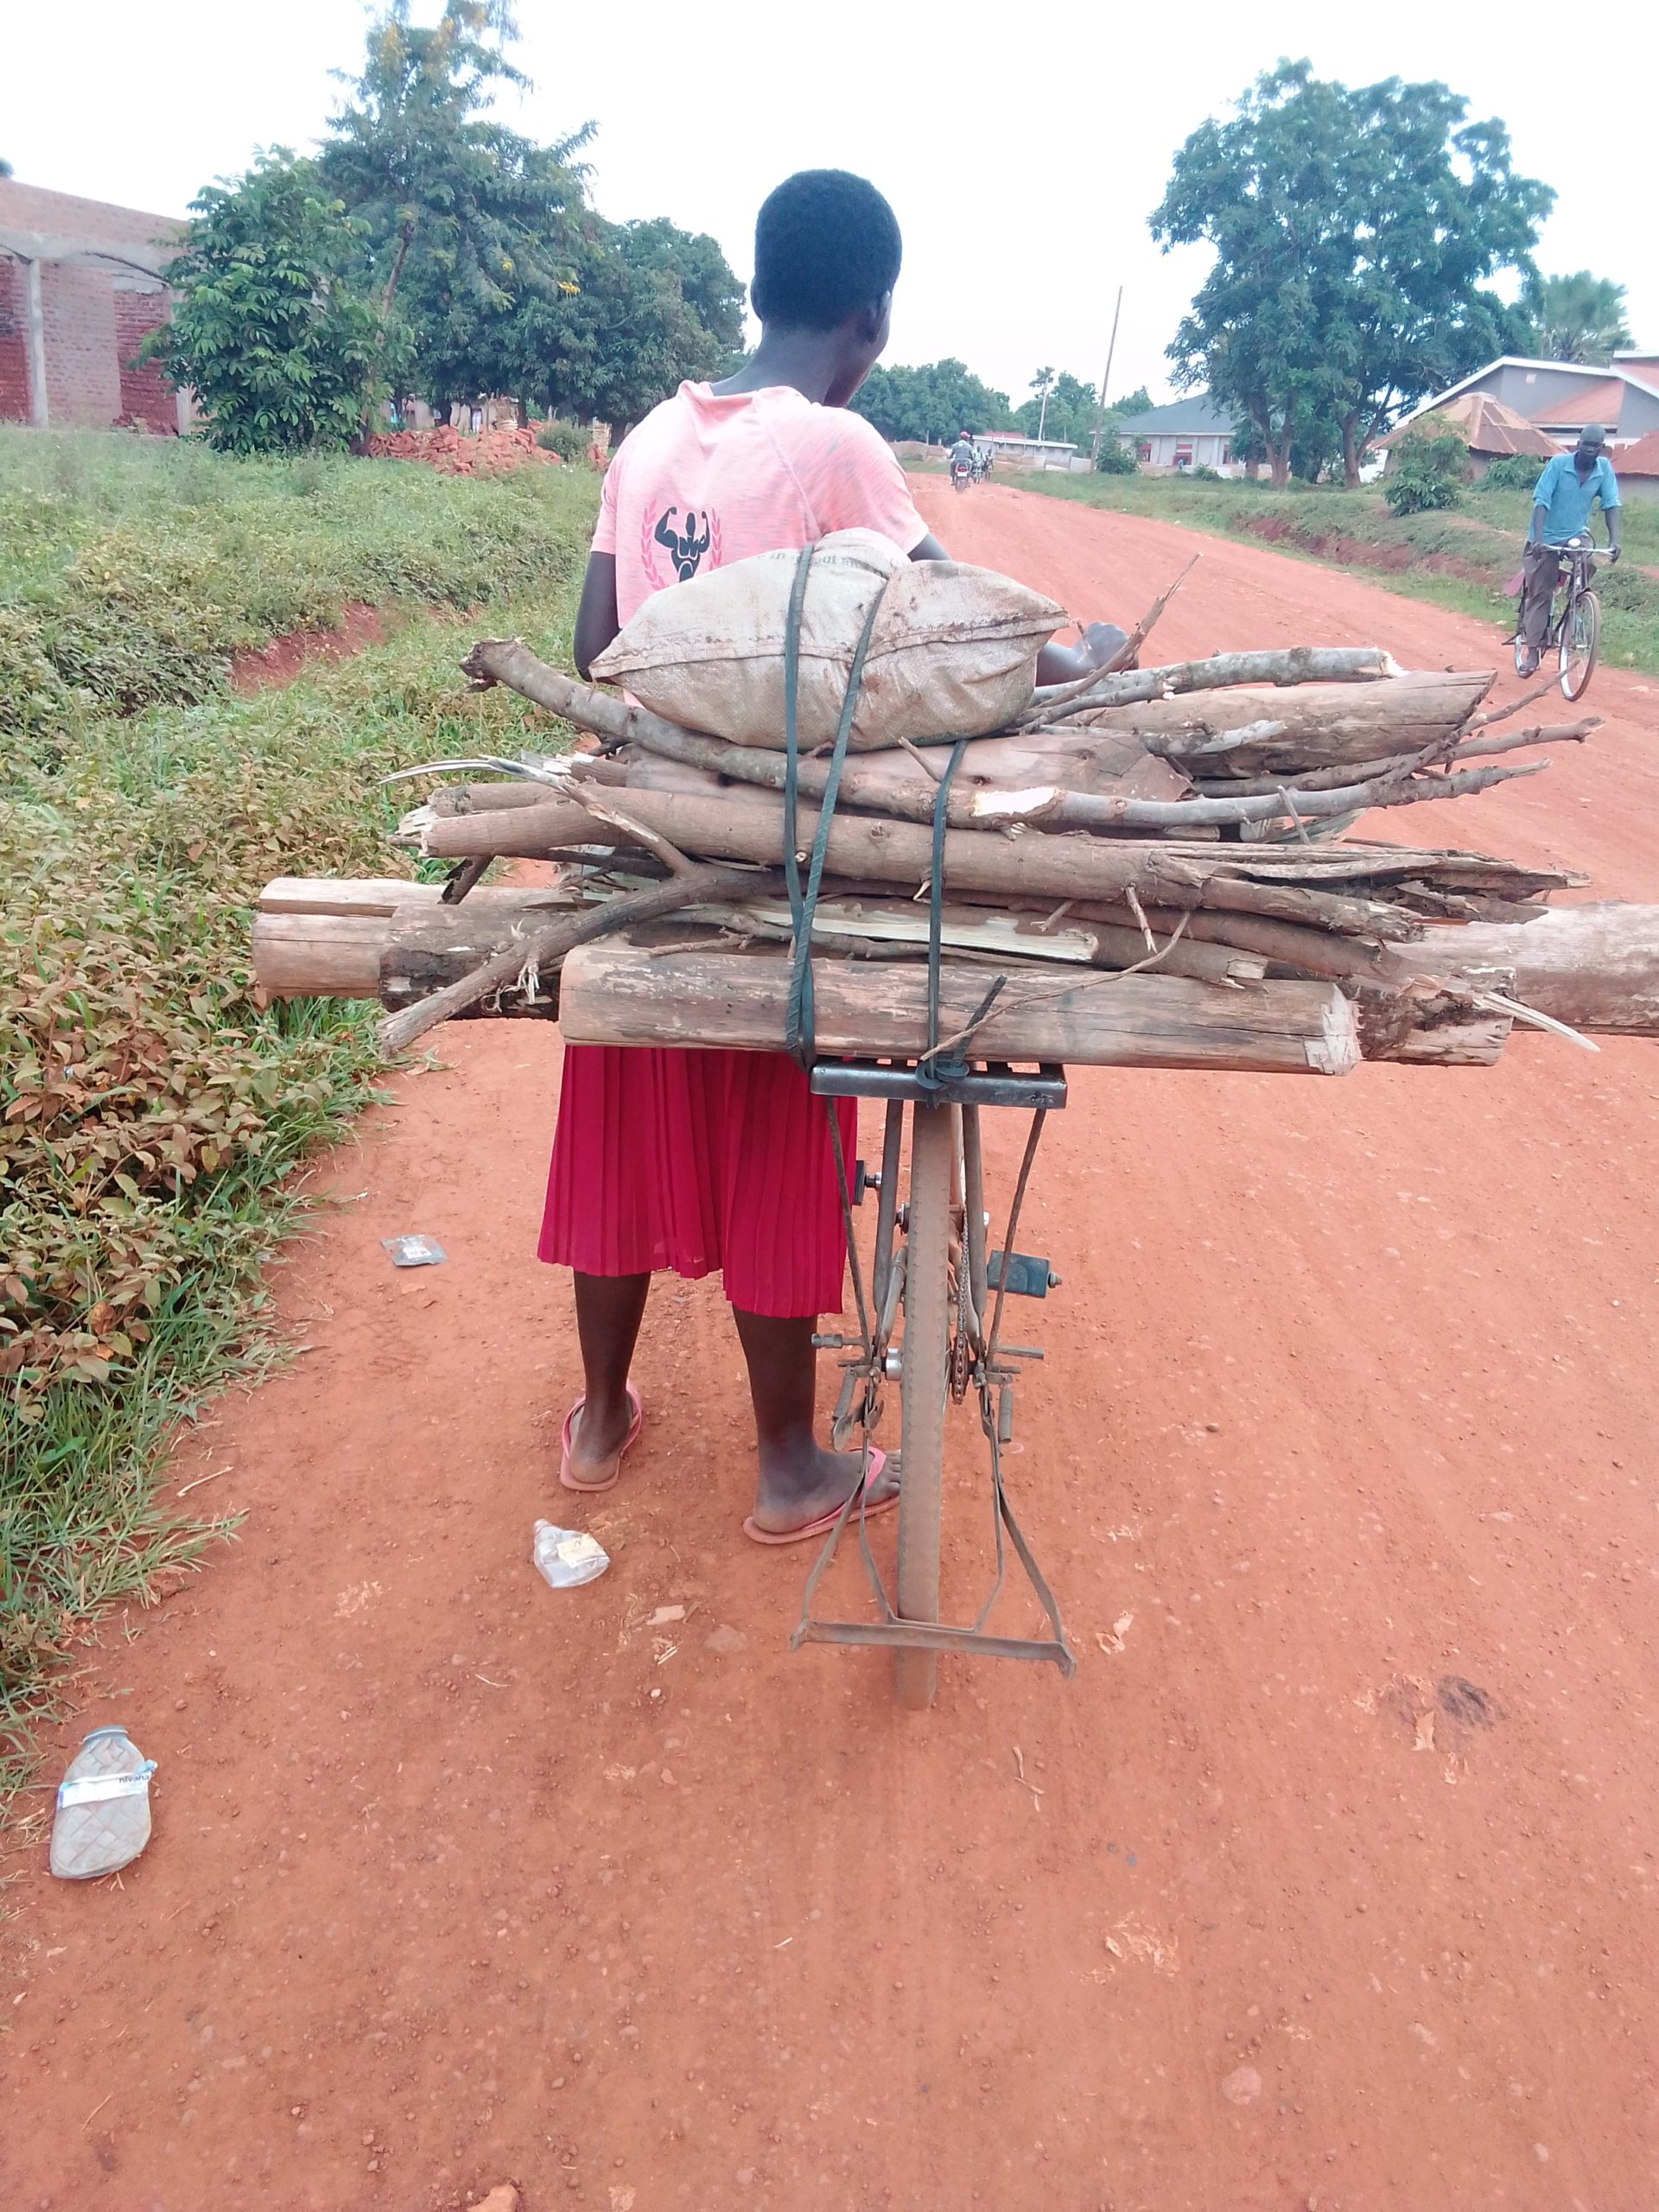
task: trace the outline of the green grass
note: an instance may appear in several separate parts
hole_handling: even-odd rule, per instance
[[[1494,652],[1513,624],[1513,606],[1502,589],[1518,566],[1530,507],[1527,493],[1471,488],[1458,510],[1395,518],[1374,489],[1294,486],[1281,491],[1246,481],[1206,482],[1166,476],[1116,477],[1009,473],[1004,482],[1115,512],[1138,514],[1319,561],[1394,590],[1495,624]],[[1623,563],[1598,571],[1597,589],[1604,607],[1604,664],[1659,673],[1659,575],[1643,571],[1659,569],[1659,501],[1632,499],[1622,509]]]
[[[276,1356],[264,1267],[305,1211],[291,1172],[308,1148],[343,1131],[376,1083],[371,1008],[319,1002],[260,1009],[251,999],[247,930],[259,885],[275,873],[396,873],[385,834],[409,794],[383,790],[380,776],[423,758],[547,742],[511,694],[471,694],[457,670],[469,626],[423,612],[381,646],[248,699],[224,689],[227,641],[276,632],[296,607],[308,623],[348,599],[493,605],[486,622],[563,658],[597,488],[585,470],[480,483],[383,463],[249,465],[175,445],[105,437],[0,440],[0,522],[21,503],[46,502],[41,530],[23,546],[0,531],[0,614],[59,677],[62,641],[100,630],[110,533],[123,532],[133,575],[184,575],[165,651],[156,646],[163,607],[147,586],[135,642],[111,624],[119,657],[84,660],[67,706],[41,705],[0,772],[0,1791],[27,1770],[30,1726],[50,1705],[54,1670],[105,1603],[143,1592],[159,1572],[189,1568],[226,1526],[156,1497],[158,1457],[169,1435],[230,1376],[258,1372]],[[233,555],[242,530],[259,549],[255,576]],[[0,660],[0,728],[11,709]]]

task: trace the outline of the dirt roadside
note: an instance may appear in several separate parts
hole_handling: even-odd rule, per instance
[[[529,1024],[461,1027],[321,1176],[347,1202],[281,1273],[282,1308],[306,1351],[285,1376],[224,1403],[175,1464],[249,1516],[238,1545],[90,1654],[73,1728],[119,1718],[159,1764],[152,1849],[118,1884],[60,1888],[30,1859],[0,1926],[0,2197],[78,2211],[449,2207],[512,2177],[529,2212],[821,2205],[863,2212],[1218,2212],[1647,2207],[1659,2198],[1656,1547],[1653,1435],[1659,1065],[1649,1046],[1517,1046],[1490,1072],[1367,1069],[1345,1082],[1084,1075],[1045,1142],[1027,1247],[1049,1252],[1065,1287],[1029,1324],[1050,1356],[1024,1399],[1011,1487],[1080,1652],[1073,1683],[1010,1665],[947,1666],[931,1715],[899,1715],[880,1655],[786,1652],[806,1560],[746,1547],[747,1422],[718,1287],[662,1286],[639,1367],[649,1426],[622,1488],[582,1513],[616,1562],[589,1590],[550,1593],[529,1567],[531,1521],[554,1501],[557,1423],[577,1384],[566,1287],[531,1257],[557,1070],[556,1039]],[[960,499],[931,480],[918,493],[945,543],[1052,591],[1083,614],[1134,615],[1196,546],[1205,559],[1158,632],[1167,656],[1253,644],[1382,641],[1412,665],[1483,664],[1490,632],[1309,564],[989,485]],[[1601,675],[1598,740],[1542,776],[1459,808],[1393,815],[1381,832],[1570,860],[1608,893],[1656,899],[1654,685]],[[946,1585],[965,1606],[985,1560],[963,1427]],[[446,1267],[394,1274],[378,1240],[416,1229],[442,1239]],[[1013,1133],[994,1133],[1004,1192]]]

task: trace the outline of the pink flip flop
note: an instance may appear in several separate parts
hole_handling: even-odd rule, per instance
[[[755,1543],[767,1547],[784,1547],[829,1535],[842,1510],[838,1505],[802,1526],[788,1531],[776,1532],[762,1529],[751,1515],[742,1523],[744,1533]],[[887,1463],[887,1455],[879,1448],[871,1446],[862,1485],[867,1490],[880,1479]],[[867,1520],[896,1507],[899,1495],[896,1490],[891,1497],[865,1504],[864,1511]]]
[[[632,1419],[626,1435],[616,1456],[616,1465],[613,1472],[604,1480],[588,1483],[575,1479],[570,1470],[570,1452],[575,1421],[586,1402],[579,1397],[567,1415],[562,1432],[562,1456],[559,1479],[563,1488],[579,1494],[597,1494],[611,1490],[620,1479],[621,1460],[638,1441],[643,1423],[643,1407],[639,1392],[631,1381],[626,1385],[626,1395],[632,1409]]]

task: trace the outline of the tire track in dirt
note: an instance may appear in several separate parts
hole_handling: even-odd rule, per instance
[[[931,1715],[897,1714],[879,1655],[785,1651],[806,1562],[743,1545],[748,1435],[738,1360],[715,1284],[659,1288],[639,1364],[649,1426],[623,1487],[585,1512],[616,1562],[588,1591],[549,1593],[528,1565],[576,1373],[566,1286],[531,1259],[558,1058],[553,1036],[520,1023],[462,1026],[321,1173],[347,1198],[278,1274],[282,1307],[311,1351],[180,1452],[176,1480],[231,1463],[217,1490],[250,1515],[241,1541],[183,1591],[92,1651],[75,1730],[118,1716],[160,1763],[154,1845],[120,1888],[54,1889],[32,1858],[9,1894],[0,2072],[29,2125],[0,2137],[7,2201],[87,2208],[450,2206],[511,2174],[526,2202],[637,2212],[721,2204],[1182,2209],[1644,2206],[1659,2193],[1651,2117],[1656,2030],[1653,1382],[1656,1066],[1649,1046],[1516,1046],[1492,1071],[1367,1069],[1344,1082],[1084,1073],[1045,1141],[1026,1235],[1065,1279],[1028,1326],[1050,1356],[1025,1389],[1010,1485],[1080,1654],[1072,1684],[1020,1666],[946,1664]],[[1249,644],[1379,641],[1416,664],[1484,664],[1492,641],[1479,626],[1299,562],[992,486],[959,499],[930,481],[919,495],[944,541],[1096,613],[1132,617],[1198,543],[1205,558],[1158,633],[1167,656]],[[1654,897],[1650,687],[1599,675],[1597,741],[1532,782],[1382,826],[1593,867],[1600,891]],[[965,1421],[947,1500],[947,1595],[965,1606],[988,1555]],[[445,1268],[395,1275],[378,1239],[409,1229],[440,1236]],[[858,1603],[855,1567],[839,1563],[825,1609]],[[1019,1133],[992,1129],[1001,1193]],[[1025,1631],[1036,1609],[1011,1594],[998,1620]]]

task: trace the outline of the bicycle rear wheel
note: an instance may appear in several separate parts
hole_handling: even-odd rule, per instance
[[[913,1109],[906,1242],[901,1378],[901,1467],[897,1520],[896,1610],[900,1618],[933,1623],[938,1619],[942,1471],[950,1318],[948,1273],[951,1175],[955,1150],[953,1109],[918,1103]],[[895,1691],[900,1706],[923,1711],[934,1701],[938,1656],[933,1651],[899,1649],[895,1653]]]
[[[1586,588],[1576,594],[1564,616],[1559,652],[1560,685],[1565,697],[1571,702],[1579,699],[1587,688],[1597,663],[1600,632],[1600,613],[1598,594]]]

